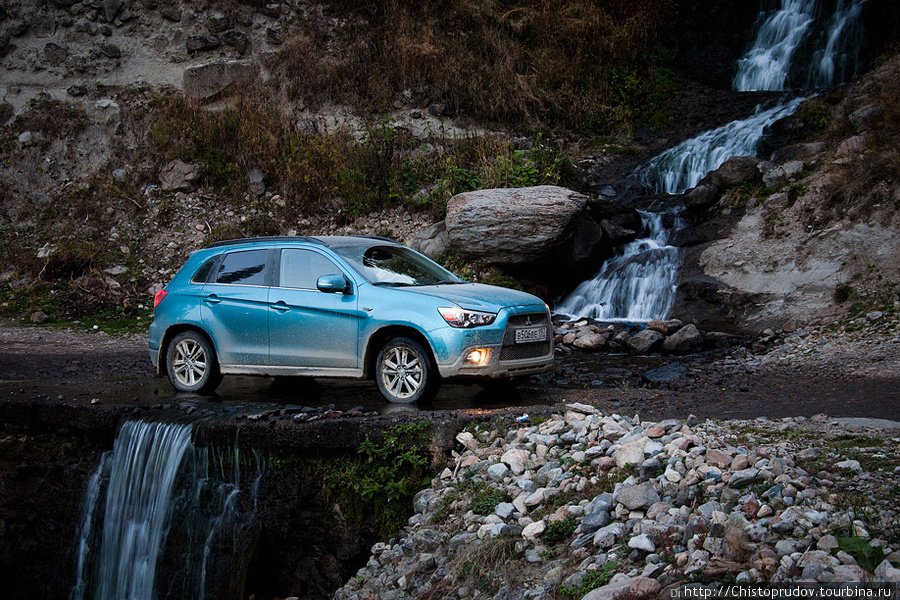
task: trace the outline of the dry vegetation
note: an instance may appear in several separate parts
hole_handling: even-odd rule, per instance
[[[334,102],[351,105],[363,112],[386,112],[404,94],[419,106],[440,103],[448,114],[461,114],[479,121],[515,125],[560,127],[594,134],[626,129],[655,109],[662,88],[672,85],[664,63],[668,54],[660,49],[679,15],[679,6],[673,1],[638,2],[619,0],[608,2],[530,0],[523,2],[437,1],[425,2],[390,0],[381,3],[325,1],[318,19],[312,19],[305,34],[290,40],[271,65],[288,97],[306,103]]]

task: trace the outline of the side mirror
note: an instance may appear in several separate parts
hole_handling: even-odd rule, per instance
[[[351,283],[341,274],[328,274],[318,278],[316,286],[319,291],[330,293],[338,293],[349,294],[351,291]]]

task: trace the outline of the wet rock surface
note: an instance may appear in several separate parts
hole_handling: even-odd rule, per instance
[[[589,405],[570,402],[546,420],[510,426],[488,422],[459,434],[460,450],[446,469],[415,497],[415,514],[398,538],[374,545],[369,563],[334,596],[338,600],[428,598],[608,598],[625,591],[635,598],[669,597],[683,587],[717,589],[725,579],[741,583],[806,581],[835,586],[850,582],[900,582],[900,571],[891,564],[900,558],[895,530],[898,516],[891,499],[900,476],[900,458],[890,442],[900,429],[898,422],[845,422],[825,416],[717,422],[696,419],[656,421],[605,413]]]

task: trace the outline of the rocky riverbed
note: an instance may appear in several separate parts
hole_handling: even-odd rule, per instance
[[[900,458],[896,446],[900,423],[879,420],[835,419],[828,417],[710,421],[692,417],[652,422],[635,416],[609,415],[587,404],[570,403],[546,420],[521,418],[519,424],[485,423],[460,433],[452,463],[415,497],[415,514],[398,538],[374,545],[369,563],[334,596],[338,600],[425,598],[578,599],[670,597],[671,592],[687,585],[715,590],[724,582],[812,582],[835,585],[850,582],[900,582],[900,539],[894,502],[900,479]]]

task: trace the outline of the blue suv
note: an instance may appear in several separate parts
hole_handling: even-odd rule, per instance
[[[470,378],[486,383],[514,384],[525,376],[549,369],[555,355],[549,309],[541,299],[523,292],[464,281],[414,250],[386,238],[359,236],[249,238],[216,243],[194,252],[170,283],[154,299],[155,313],[149,336],[149,355],[159,374],[166,374],[177,391],[207,394],[215,389],[224,374],[372,378],[388,401],[409,403],[432,398],[444,378]]]

